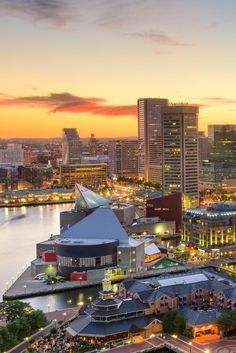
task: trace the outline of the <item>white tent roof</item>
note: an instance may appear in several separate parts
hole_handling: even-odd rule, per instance
[[[158,247],[157,248],[156,244],[152,243],[151,244],[145,247],[145,254],[148,255],[153,255],[157,253],[160,253],[160,251]]]
[[[192,273],[193,274],[179,276],[175,276],[168,278],[159,279],[158,282],[160,285],[161,286],[167,286],[177,284],[189,284],[208,280],[207,276],[205,274],[201,273],[194,274]]]
[[[128,236],[112,209],[109,207],[106,208],[97,208],[90,214],[72,226],[61,235],[62,238],[91,239],[115,239],[121,242],[128,242]]]

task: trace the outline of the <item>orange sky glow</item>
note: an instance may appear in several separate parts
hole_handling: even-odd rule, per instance
[[[85,0],[51,0],[40,5],[38,1],[13,0],[9,2],[0,2],[0,33],[2,33],[0,67],[0,138],[23,137],[59,137],[63,127],[76,127],[81,137],[88,137],[92,132],[98,137],[114,137],[137,136],[137,125],[136,102],[139,97],[157,97],[168,98],[170,102],[196,104],[200,105],[199,129],[207,131],[208,124],[225,123],[236,124],[236,72],[235,68],[236,48],[231,44],[235,41],[236,25],[236,2],[232,0],[155,0],[93,0],[93,3]]]

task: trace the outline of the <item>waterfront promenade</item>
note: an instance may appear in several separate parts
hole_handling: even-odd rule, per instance
[[[36,296],[46,295],[52,293],[56,293],[76,289],[91,287],[100,285],[104,274],[101,276],[94,277],[93,280],[83,281],[68,281],[56,283],[52,285],[48,285],[40,281],[35,281],[31,273],[30,267],[28,267],[21,275],[6,291],[3,296],[3,299],[9,300],[14,299],[21,299]],[[130,278],[140,279],[158,276],[164,274],[177,273],[181,272],[185,272],[193,268],[189,265],[183,265],[179,264],[178,266],[169,267],[137,273],[129,273],[128,277]],[[112,283],[118,283],[127,278],[127,276],[118,276],[112,279]]]
[[[180,337],[174,338],[170,335],[163,335],[163,337],[154,337],[141,342],[125,345],[124,345],[104,351],[107,353],[138,353],[152,351],[158,352],[159,349],[164,348],[169,348],[171,351],[179,353],[236,353],[236,339],[217,338],[213,340],[209,337],[208,342],[206,338],[206,340],[202,342],[195,342],[184,337]]]
[[[47,318],[50,323],[47,326],[40,330],[30,337],[29,337],[19,344],[7,352],[10,353],[19,353],[23,352],[28,348],[30,347],[30,343],[28,343],[32,340],[36,341],[47,335],[51,332],[52,328],[58,327],[58,323],[61,322],[69,321],[76,317],[78,313],[78,307],[73,307],[75,308],[69,308],[64,310],[54,311],[56,312],[45,313],[45,314]]]

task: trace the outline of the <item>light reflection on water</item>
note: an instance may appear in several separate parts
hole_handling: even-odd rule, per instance
[[[6,284],[10,285],[21,274],[35,257],[36,243],[49,238],[51,234],[59,234],[59,212],[73,208],[72,204],[62,204],[60,205],[49,205],[33,207],[11,208],[4,208],[0,209],[0,299],[5,290]],[[59,310],[68,307],[74,307],[79,302],[88,302],[90,297],[96,298],[101,287],[92,287],[70,291],[38,297],[34,297],[24,300],[31,303],[34,308],[38,308],[44,311],[49,311]]]
[[[7,281],[10,285],[30,263],[35,256],[36,243],[49,238],[51,233],[55,234],[59,234],[59,212],[61,211],[70,209],[73,206],[70,204],[65,204],[61,205],[49,205],[33,207],[9,208],[1,208],[0,211],[0,299],[5,289]]]

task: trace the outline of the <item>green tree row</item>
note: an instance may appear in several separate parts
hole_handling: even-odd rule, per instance
[[[45,314],[40,310],[34,310],[28,303],[24,303],[19,301],[12,301],[8,302],[4,302],[0,303],[0,318],[6,321],[6,326],[0,327],[0,352],[5,352],[19,343],[26,337],[30,336],[43,327],[48,323]]]
[[[235,333],[236,329],[236,310],[233,310],[221,315],[217,320],[217,324],[220,330],[224,332],[224,334],[229,335],[231,334],[229,333]]]
[[[193,331],[191,327],[187,327],[186,324],[186,319],[182,313],[178,310],[176,309],[168,312],[164,314],[163,321],[163,332],[171,334],[180,334],[189,338],[193,338]]]

